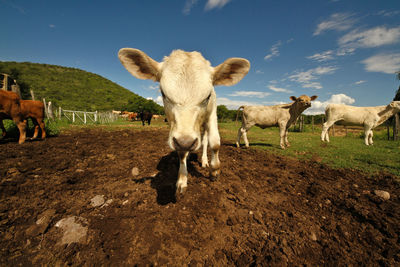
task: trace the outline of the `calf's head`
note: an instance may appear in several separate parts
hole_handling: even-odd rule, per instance
[[[302,95],[298,97],[292,96],[289,98],[294,101],[295,101],[295,103],[300,109],[304,109],[304,110],[310,107],[311,107],[311,101],[313,101],[318,97],[315,95],[310,97],[306,95]]]
[[[175,50],[161,62],[157,62],[141,51],[133,48],[124,48],[119,51],[118,55],[121,62],[130,73],[137,78],[142,79],[149,79],[160,83],[160,88],[163,99],[164,107],[166,115],[170,124],[170,132],[168,142],[170,147],[175,150],[182,151],[193,151],[198,149],[201,145],[201,134],[210,119],[216,119],[216,95],[214,89],[214,85],[223,85],[228,86],[233,85],[240,81],[249,71],[250,65],[248,60],[241,58],[230,58],[218,66],[214,67],[198,52],[187,52],[180,50]]]
[[[396,109],[398,111],[400,111],[400,101],[392,101],[389,105],[390,107]]]

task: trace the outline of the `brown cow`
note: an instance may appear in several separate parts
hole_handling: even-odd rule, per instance
[[[35,100],[21,100],[21,109],[24,119],[32,118],[31,119],[35,127],[34,130],[34,134],[31,140],[36,139],[39,133],[39,127],[41,131],[41,139],[45,139],[46,135],[44,120],[45,114],[44,106],[43,102]]]
[[[26,138],[26,119],[24,119],[23,114],[21,108],[21,101],[16,93],[2,90],[0,90],[0,127],[3,131],[2,135],[5,136],[6,134],[4,126],[2,122],[5,119],[10,119],[14,121],[18,128],[20,133],[19,140],[19,144],[24,143]]]

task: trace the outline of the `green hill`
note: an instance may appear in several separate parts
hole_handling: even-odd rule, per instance
[[[151,100],[147,100],[136,94],[101,76],[78,69],[53,65],[24,62],[0,62],[0,73],[6,73],[16,80],[20,87],[23,99],[31,99],[30,90],[34,90],[35,99],[40,99],[44,98],[48,101],[52,101],[53,105],[57,107],[60,106],[65,109],[88,111],[96,111],[109,110],[113,109],[118,110],[139,111],[142,109],[146,109],[155,113],[162,113],[163,108]]]

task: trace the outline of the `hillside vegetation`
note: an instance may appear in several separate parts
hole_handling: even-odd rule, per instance
[[[22,98],[27,99],[31,99],[30,90],[33,90],[36,99],[46,98],[47,101],[52,101],[53,105],[57,107],[60,106],[65,109],[92,111],[98,110],[98,111],[115,109],[116,110],[140,111],[142,108],[157,113],[162,113],[163,108],[151,100],[147,100],[140,96],[101,76],[75,68],[71,68],[54,65],[32,63],[26,62],[0,62],[0,73],[8,73],[20,86]]]

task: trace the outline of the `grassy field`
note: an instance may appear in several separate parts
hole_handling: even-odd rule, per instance
[[[374,146],[366,146],[361,134],[356,134],[352,133],[345,137],[331,137],[331,143],[324,143],[320,141],[321,128],[317,126],[313,134],[309,127],[306,127],[306,132],[289,132],[289,140],[291,147],[283,151],[279,145],[279,131],[277,127],[262,129],[253,126],[248,133],[248,137],[250,145],[250,149],[261,149],[276,154],[306,160],[312,160],[323,163],[335,168],[347,168],[360,170],[369,173],[381,172],[381,171],[390,173],[400,176],[400,141],[390,141],[386,140],[386,132],[384,129],[380,131],[374,131]],[[88,127],[100,127],[105,130],[128,129],[136,130],[168,128],[167,124],[161,120],[153,120],[151,125],[143,127],[139,121],[131,122],[122,119],[115,122],[107,124],[71,124],[64,120],[45,124],[48,134],[53,135],[57,135],[62,131]],[[235,144],[238,129],[241,124],[233,122],[227,122],[223,123],[219,123],[220,134],[223,140]],[[11,121],[6,120],[5,125],[12,135],[17,135],[18,131]],[[240,149],[245,149],[243,139],[241,140],[242,148]]]
[[[386,140],[386,130],[374,131],[374,146],[365,146],[362,134],[351,134],[347,137],[331,137],[330,143],[324,143],[320,141],[321,128],[317,126],[313,134],[310,128],[306,128],[306,132],[289,132],[288,136],[291,147],[283,151],[279,145],[279,131],[277,127],[264,129],[253,127],[248,133],[248,139],[250,144],[250,148],[261,149],[276,154],[304,159],[311,159],[328,165],[335,168],[345,168],[356,169],[370,173],[381,172],[379,171],[388,172],[400,176],[400,141],[390,141]],[[226,140],[231,141],[233,145],[236,141],[237,131],[240,126],[240,123],[229,122],[229,123],[219,123],[221,137]],[[242,148],[244,149],[244,141],[241,139]]]

